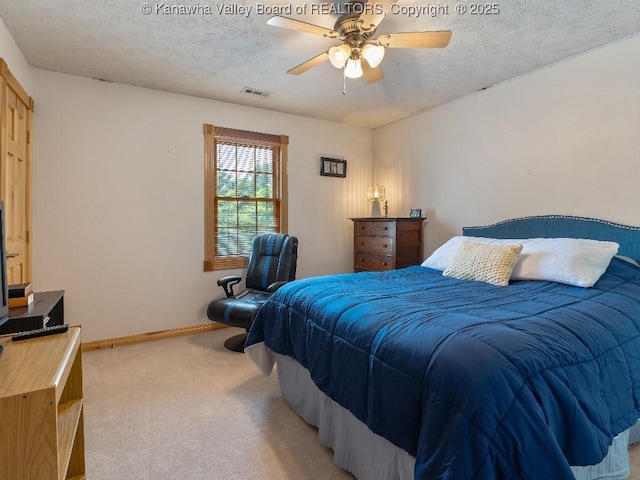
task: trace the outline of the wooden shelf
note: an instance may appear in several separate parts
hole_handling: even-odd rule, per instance
[[[60,459],[59,466],[59,478],[66,478],[73,445],[81,418],[83,406],[82,400],[70,401],[58,406],[58,458]]]
[[[84,478],[85,471],[84,454],[84,432],[82,390],[82,357],[79,327],[72,327],[65,333],[14,342],[7,336],[0,336],[0,343],[4,348],[0,361],[0,423],[3,427],[0,431],[0,478],[23,479],[61,480],[67,478]]]

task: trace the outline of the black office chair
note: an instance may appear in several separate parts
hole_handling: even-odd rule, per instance
[[[297,260],[298,241],[296,237],[278,233],[267,233],[256,236],[253,240],[246,276],[246,289],[236,296],[232,287],[241,281],[241,276],[227,276],[219,279],[217,283],[224,289],[226,297],[216,299],[210,302],[207,309],[207,315],[210,320],[233,326],[245,328],[248,332],[261,305],[279,288],[286,283],[295,279]],[[227,339],[224,344],[227,349],[238,352],[243,352],[247,334],[243,333]]]

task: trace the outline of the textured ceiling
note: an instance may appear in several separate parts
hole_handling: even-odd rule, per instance
[[[451,44],[443,49],[388,49],[381,66],[386,78],[376,84],[366,84],[363,79],[347,80],[347,94],[343,95],[343,74],[327,61],[298,76],[286,75],[286,71],[340,42],[322,37],[266,25],[270,14],[258,11],[258,6],[292,8],[291,17],[332,29],[338,14],[309,13],[324,4],[342,9],[342,5],[280,0],[257,2],[240,0],[149,2],[151,14],[143,14],[143,0],[0,0],[0,15],[26,58],[33,67],[189,95],[373,128],[416,114],[431,107],[640,31],[640,6],[636,0],[505,0],[495,3],[500,13],[488,15],[472,15],[473,2],[399,0],[398,7],[430,7],[439,10],[435,16],[400,13],[386,15],[376,34],[428,30],[452,30]],[[241,93],[243,86],[273,92],[268,100]],[[196,11],[192,14],[168,14],[165,8],[190,7]],[[467,14],[456,13],[458,3],[467,7]],[[294,13],[306,4],[307,14]],[[221,6],[231,10],[220,14]]]

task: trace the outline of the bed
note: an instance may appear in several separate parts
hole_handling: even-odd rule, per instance
[[[521,258],[535,258],[532,249],[540,239],[586,238],[616,244],[616,257],[608,258],[594,285],[587,288],[554,281],[529,280],[523,265],[512,267],[519,274],[506,287],[451,277],[427,265],[386,272],[366,272],[299,280],[278,290],[262,307],[250,331],[246,351],[263,373],[269,374],[275,361],[284,400],[307,422],[318,427],[321,442],[334,449],[336,463],[362,479],[591,479],[622,479],[630,475],[626,450],[630,429],[640,416],[640,268],[629,259],[640,259],[640,229],[594,219],[560,216],[518,218],[489,226],[464,228],[462,243],[476,245],[504,242],[525,244]]]

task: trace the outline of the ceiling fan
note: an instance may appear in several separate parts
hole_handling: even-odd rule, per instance
[[[385,48],[442,48],[447,46],[452,35],[451,31],[431,31],[382,34],[373,39],[376,28],[398,0],[371,0],[370,3],[353,2],[347,5],[347,13],[342,14],[335,23],[333,30],[305,22],[281,16],[273,16],[266,22],[270,25],[315,34],[342,41],[341,45],[335,46],[324,52],[289,70],[287,74],[298,75],[327,60],[336,68],[344,69],[344,77],[357,78],[364,76],[366,83],[374,83],[385,77],[379,66],[385,54]]]

